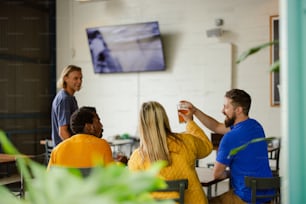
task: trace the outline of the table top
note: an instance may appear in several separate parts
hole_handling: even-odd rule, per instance
[[[201,186],[210,186],[217,183],[229,178],[229,173],[228,176],[226,178],[220,179],[214,179],[213,174],[213,170],[212,168],[202,167],[196,167],[196,171],[201,184],[203,185]]]
[[[0,156],[0,163],[6,163],[15,162],[16,158],[17,157],[13,155],[5,154],[1,153]]]
[[[2,153],[0,153],[0,163],[8,163],[15,162],[17,158],[21,158],[21,157],[25,158],[23,157],[31,158],[34,156],[32,155],[26,155],[22,154],[14,155]]]
[[[117,139],[115,140],[109,141],[107,142],[111,145],[118,145],[133,144],[135,141],[132,139]]]

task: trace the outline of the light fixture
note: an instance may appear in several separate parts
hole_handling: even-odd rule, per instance
[[[224,23],[223,19],[219,18],[217,19],[215,19],[215,26],[216,24],[217,28],[210,29],[206,31],[207,38],[208,37],[221,37],[224,32],[222,28],[221,27]]]
[[[212,28],[214,29],[210,29],[206,31],[207,37],[221,37],[223,33],[223,30],[220,28]]]

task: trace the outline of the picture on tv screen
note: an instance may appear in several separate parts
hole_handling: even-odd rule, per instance
[[[129,72],[156,71],[165,70],[165,61],[158,21],[153,22],[149,22],[132,24],[111,26],[103,26],[92,28],[87,28],[86,31],[93,65],[95,73],[106,73]]]

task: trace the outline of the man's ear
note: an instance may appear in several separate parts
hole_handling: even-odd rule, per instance
[[[242,114],[243,112],[243,108],[240,106],[239,105],[236,109],[237,113]]]
[[[93,125],[94,124],[86,123],[84,127],[84,132],[87,133],[91,133],[93,130]]]

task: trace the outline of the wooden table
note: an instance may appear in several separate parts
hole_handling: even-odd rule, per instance
[[[12,155],[6,154],[1,153],[0,156],[0,161],[1,165],[3,163],[11,163],[16,161],[16,156]]]
[[[214,179],[213,174],[213,170],[212,168],[202,167],[196,167],[196,171],[201,184],[203,187],[207,187],[207,197],[210,198],[212,197],[211,189],[212,185],[216,184],[220,182],[230,178],[228,173],[227,176],[228,177],[221,179]]]
[[[31,158],[33,156],[29,155],[15,155],[0,153],[0,162],[1,166],[5,166],[6,168],[6,172],[4,172],[6,176],[9,176],[11,172],[9,170],[9,166],[14,164],[15,166],[16,160],[17,159],[22,157],[24,157],[22,158],[27,157]]]
[[[23,182],[22,177],[19,173],[15,173],[11,174],[8,167],[11,164],[15,164],[17,158],[27,156],[25,155],[14,155],[0,153],[0,164],[7,167],[4,177],[1,177],[0,180],[0,184],[1,186],[5,186],[16,183],[20,183],[19,187],[13,187],[11,190],[15,191],[16,190],[18,191],[18,195],[21,197],[23,197],[24,193]]]
[[[1,153],[0,156],[0,165],[6,167],[6,171],[4,173],[4,178],[1,177],[0,180],[0,185],[5,185],[10,183],[14,183],[15,182],[20,181],[20,176],[15,174],[13,175],[11,175],[11,172],[9,170],[9,165],[14,164],[15,164],[16,160],[16,156],[14,155],[7,154]]]
[[[15,162],[17,158],[32,158],[35,156],[31,155],[27,155],[21,154],[15,155],[0,153],[0,161],[1,165],[3,163],[10,163]]]

